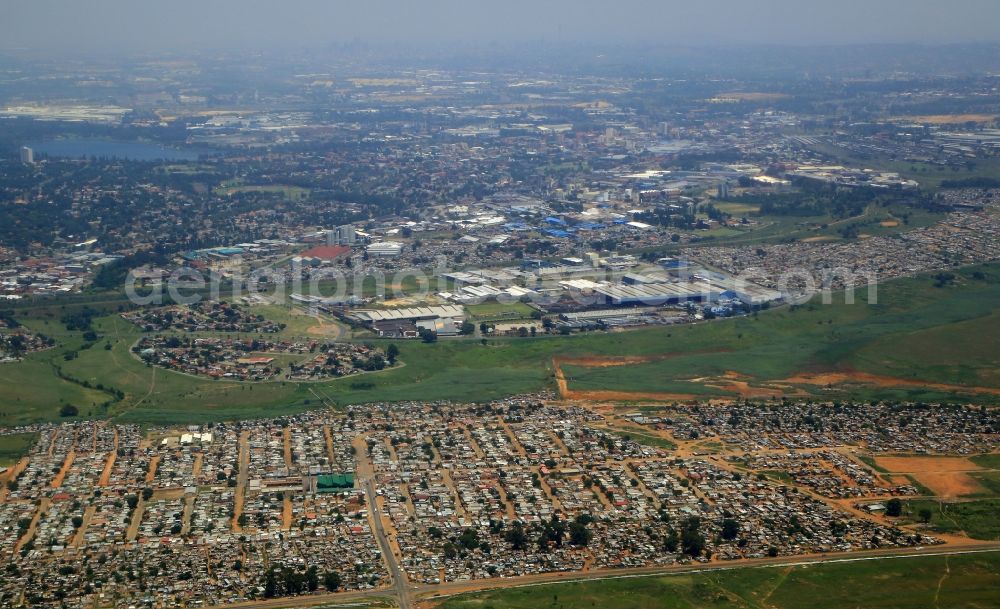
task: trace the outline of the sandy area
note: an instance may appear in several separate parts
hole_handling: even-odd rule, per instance
[[[877,464],[893,473],[907,474],[942,497],[952,498],[979,492],[984,490],[975,479],[970,476],[967,472],[980,471],[980,467],[965,457],[900,457],[886,456],[876,458]]]
[[[961,392],[994,395],[1000,395],[1000,388],[954,385],[916,380],[904,379],[854,371],[847,372],[835,372],[812,374],[803,374],[782,380],[783,383],[814,385],[835,385],[847,382],[857,382],[885,387],[901,386],[906,387],[921,387],[953,392]]]

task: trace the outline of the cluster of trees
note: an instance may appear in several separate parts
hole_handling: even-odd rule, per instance
[[[671,553],[683,552],[693,558],[701,555],[705,552],[706,542],[704,537],[700,530],[701,522],[699,516],[690,516],[681,524],[680,533],[674,528],[669,529],[663,544],[664,550]],[[734,522],[727,527],[725,521],[723,525],[724,532],[733,535],[730,539],[735,537],[738,532],[738,523]],[[735,523],[735,532],[732,528]]]
[[[567,541],[572,545],[578,547],[586,547],[592,539],[593,534],[589,527],[594,520],[590,514],[579,514],[574,520],[567,522],[560,519],[557,514],[553,514],[550,520],[542,523],[535,531],[535,542],[540,551],[548,551],[551,546],[560,547]],[[504,534],[504,539],[514,551],[523,551],[527,548],[531,538],[523,523],[519,521],[514,521]],[[491,521],[491,532],[496,534],[503,530],[503,523],[499,521]]]
[[[14,310],[0,310],[0,327],[5,327],[11,329],[17,329],[21,324],[14,318]]]
[[[76,311],[63,315],[60,320],[69,331],[78,331],[85,332],[90,331],[93,318],[99,316],[100,312],[88,306],[84,306]]]
[[[291,567],[279,565],[273,565],[265,572],[263,585],[265,598],[271,598],[317,591],[321,585],[328,591],[333,592],[339,589],[342,584],[341,576],[336,571],[326,571],[321,575],[316,566],[310,566],[304,570],[295,569]]]

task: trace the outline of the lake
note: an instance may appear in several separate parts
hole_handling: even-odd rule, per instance
[[[98,139],[75,138],[73,139],[55,139],[27,144],[38,155],[44,154],[52,157],[75,158],[87,157],[110,158],[138,161],[190,161],[197,160],[200,155],[210,153],[203,149],[192,149],[174,148],[154,143],[140,142],[128,142]]]

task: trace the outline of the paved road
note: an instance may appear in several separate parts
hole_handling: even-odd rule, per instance
[[[390,574],[399,609],[410,609],[410,592],[408,588],[406,577],[396,558],[385,532],[381,516],[378,511],[375,488],[372,478],[363,482],[374,528],[374,532]]]
[[[365,438],[357,435],[351,443],[355,450],[356,472],[359,481],[365,492],[367,502],[374,535],[379,546],[390,576],[395,597],[399,609],[409,609],[411,605],[410,592],[407,579],[403,570],[400,566],[389,542],[378,507],[376,490],[374,482],[374,468],[369,457]]]

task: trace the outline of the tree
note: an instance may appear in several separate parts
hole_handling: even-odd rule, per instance
[[[683,530],[681,536],[681,547],[684,553],[692,557],[696,557],[702,554],[705,548],[705,540],[699,530],[700,526],[700,518],[696,516],[691,516],[685,521]]]
[[[899,517],[902,513],[902,504],[901,500],[897,498],[893,498],[888,501],[886,505],[886,515],[893,517]]]
[[[60,417],[74,417],[79,415],[79,409],[75,406],[71,404],[66,404],[61,407],[59,414]]]
[[[316,566],[310,566],[306,571],[305,580],[306,578],[306,587],[309,592],[313,592],[317,590],[319,585],[318,570]]]
[[[582,547],[586,547],[592,538],[592,534],[585,524],[578,519],[571,523],[569,527],[570,543],[575,546]]]
[[[475,326],[470,320],[466,320],[461,323],[460,329],[460,334],[465,335],[469,335],[475,333]]]
[[[510,529],[505,533],[505,540],[510,543],[513,550],[518,551],[525,549],[528,539],[523,528],[523,524],[519,521],[515,521]]]
[[[326,571],[323,576],[323,584],[326,589],[331,592],[334,592],[340,588],[341,584],[341,578],[338,572],[332,571]]]
[[[458,540],[459,544],[464,548],[470,550],[476,549],[479,545],[479,540],[477,532],[473,529],[469,528],[463,531]]]
[[[276,572],[274,567],[272,567],[265,573],[265,581],[263,594],[265,598],[275,598],[278,594],[278,586]]]
[[[431,330],[424,328],[420,328],[418,333],[423,342],[428,344],[433,343],[437,341],[437,333]]]
[[[390,365],[394,365],[399,354],[399,350],[397,346],[393,343],[388,346],[386,350],[386,357]]]
[[[724,540],[731,540],[735,539],[739,532],[739,524],[736,520],[729,518],[723,520],[721,535]]]
[[[923,508],[919,510],[919,517],[921,521],[925,524],[930,523],[933,514],[931,510],[927,508]]]
[[[681,544],[684,552],[693,558],[702,554],[705,548],[705,539],[697,529],[686,528],[681,535]]]
[[[676,531],[672,527],[664,538],[664,549],[670,553],[676,553],[678,549],[680,540]]]

